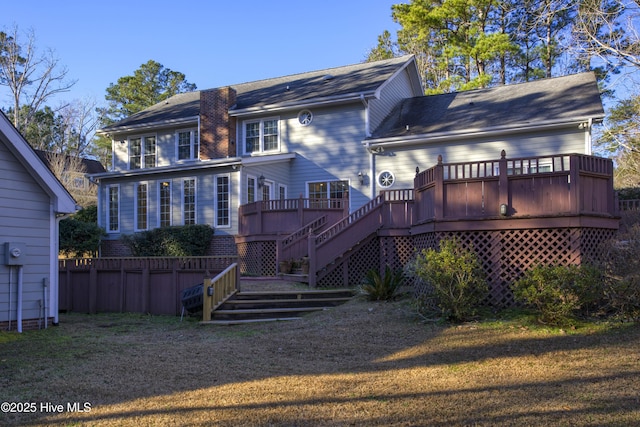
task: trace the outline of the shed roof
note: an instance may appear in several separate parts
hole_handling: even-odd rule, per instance
[[[581,73],[567,76],[538,80],[532,82],[501,86],[485,89],[410,98],[401,101],[373,133],[371,139],[378,139],[431,134],[442,134],[514,126],[534,126],[540,123],[577,121],[591,119],[600,120],[605,116],[596,80],[593,73]]]

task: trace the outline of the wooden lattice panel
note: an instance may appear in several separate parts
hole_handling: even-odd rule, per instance
[[[602,251],[602,247],[605,242],[615,238],[616,234],[615,230],[608,229],[588,228],[581,229],[580,250],[582,258],[582,263],[595,263],[599,261]]]
[[[486,302],[490,305],[498,307],[512,306],[514,301],[510,286],[516,280],[528,269],[537,264],[557,264],[564,265],[575,264],[593,259],[597,255],[600,244],[614,235],[615,231],[606,229],[553,228],[555,229],[530,229],[491,231],[448,232],[432,233],[416,236],[414,241],[418,250],[437,247],[437,241],[448,238],[455,238],[462,242],[465,247],[473,247],[481,262],[489,284],[490,292]],[[427,285],[417,283],[416,294],[432,292]]]
[[[383,268],[388,265],[395,270],[402,270],[412,260],[415,255],[415,247],[411,236],[396,236],[394,237],[380,237],[380,266]]]
[[[276,255],[276,241],[258,241],[256,242],[246,242],[237,244],[241,274],[256,276],[275,276],[276,272],[276,267],[275,263]]]

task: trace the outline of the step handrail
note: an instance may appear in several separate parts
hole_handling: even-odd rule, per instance
[[[211,317],[212,311],[219,307],[228,299],[238,291],[240,272],[238,263],[233,263],[223,271],[211,279],[208,274],[204,279],[203,284],[203,321],[211,321]]]
[[[315,237],[315,245],[317,246],[324,243],[340,233],[358,220],[381,206],[385,199],[382,193],[363,206],[335,224]]]
[[[323,215],[290,234],[281,241],[281,244],[283,249],[308,236],[310,230],[315,230],[327,223],[327,215]]]

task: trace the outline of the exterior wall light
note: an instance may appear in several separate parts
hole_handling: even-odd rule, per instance
[[[264,186],[265,179],[264,175],[260,175],[260,177],[258,179],[258,187],[261,188]]]
[[[508,208],[507,204],[501,204],[500,207],[500,215],[502,216],[506,216],[508,211]]]
[[[364,183],[364,175],[360,170],[358,173],[358,178],[360,185],[363,185]]]

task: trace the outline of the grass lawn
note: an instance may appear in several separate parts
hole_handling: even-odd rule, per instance
[[[0,332],[0,402],[14,402],[12,410],[27,409],[29,413],[0,412],[0,425],[188,426],[344,426],[392,425],[397,426],[505,425],[514,426],[613,426],[640,425],[640,324],[585,325],[568,331],[529,326],[518,320],[447,325],[423,324],[413,312],[407,299],[381,304],[359,298],[340,307],[309,315],[298,321],[224,327],[199,325],[195,319],[117,314],[84,315],[74,314],[61,315],[59,327],[24,333]]]

